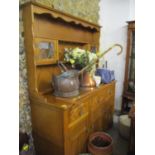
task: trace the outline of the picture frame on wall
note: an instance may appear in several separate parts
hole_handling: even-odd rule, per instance
[[[33,51],[35,51],[34,55],[35,57],[35,61],[36,65],[46,65],[55,64],[58,60],[59,59],[58,54],[58,42],[59,41],[55,40],[40,38],[36,38],[34,39],[34,43],[35,47],[34,45],[35,50]]]

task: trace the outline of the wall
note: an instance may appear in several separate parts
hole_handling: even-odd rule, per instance
[[[117,81],[116,84],[115,106],[116,111],[121,109],[121,103],[123,87],[124,76],[125,66],[126,51],[127,33],[127,26],[126,21],[133,18],[135,13],[131,13],[134,7],[134,0],[132,0],[132,2],[128,0],[101,0],[99,6],[100,4],[100,10],[99,14],[100,14],[99,24],[103,26],[101,30],[100,45],[100,50],[103,51],[107,48],[111,46],[113,44],[118,43],[122,45],[123,47],[123,53],[119,56],[116,55],[118,49],[114,49],[109,53],[101,60],[101,64],[103,64],[106,59],[108,62],[108,68],[114,70],[115,72],[115,77]]]
[[[23,27],[22,14],[22,10],[20,10],[19,25],[20,29],[19,30],[19,76],[19,122],[20,131],[25,132],[26,132],[31,135],[31,112],[29,98],[27,84],[27,71],[26,66],[25,51],[24,46]],[[58,9],[71,14],[85,19],[92,22],[97,23],[99,18],[99,13],[98,15],[99,9],[99,0],[53,0],[36,0],[36,1],[46,5],[49,6],[54,6],[54,8]],[[21,0],[19,1],[20,5],[30,0]]]
[[[130,13],[129,16],[129,20],[135,20],[135,0],[130,0],[130,9],[129,7],[130,11],[129,9]]]

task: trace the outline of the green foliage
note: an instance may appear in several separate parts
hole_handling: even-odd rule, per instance
[[[65,51],[64,58],[65,62],[69,62],[72,66],[73,67],[77,69],[81,69],[88,65],[91,61],[93,59],[97,57],[96,54],[90,52],[83,49],[77,48],[73,48],[75,49],[65,49]],[[91,70],[91,68],[88,69]]]

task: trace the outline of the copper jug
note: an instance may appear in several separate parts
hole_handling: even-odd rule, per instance
[[[96,87],[96,83],[92,76],[88,71],[85,71],[81,74],[80,79],[80,87],[83,89],[91,89],[95,87]]]

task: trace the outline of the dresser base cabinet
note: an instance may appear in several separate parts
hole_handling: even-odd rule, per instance
[[[105,131],[112,125],[114,106],[115,82],[109,83],[111,84],[101,85],[100,87],[90,91],[82,92],[79,96],[72,98],[61,98],[53,96],[52,93],[47,95],[42,95],[42,98],[38,98],[34,95],[31,99],[32,122],[34,142],[37,155],[77,155],[81,153],[87,152],[87,144],[89,135],[94,132],[99,131]]]

